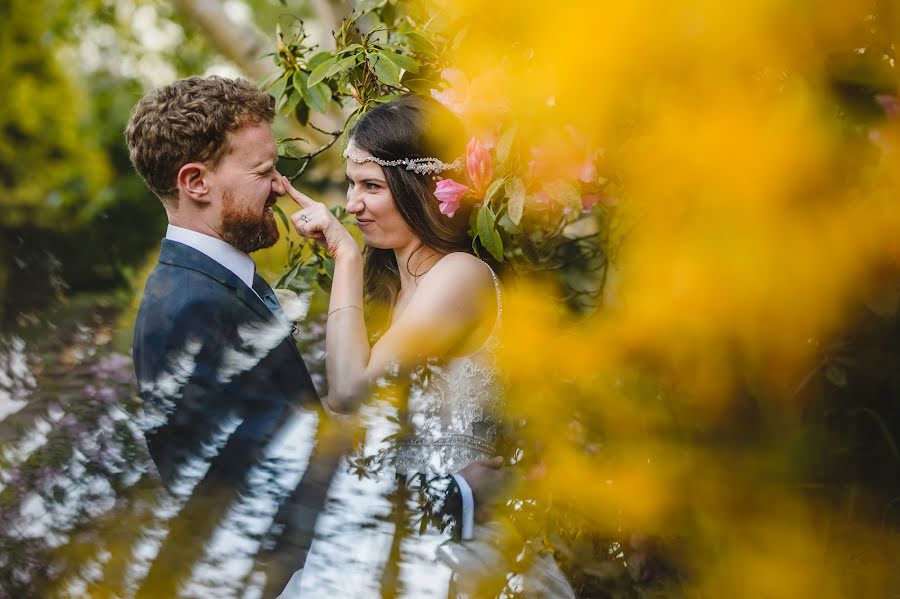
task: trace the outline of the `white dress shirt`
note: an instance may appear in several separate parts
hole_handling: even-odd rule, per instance
[[[473,540],[474,515],[474,501],[473,492],[464,477],[455,473],[451,475],[456,481],[460,489],[462,501],[461,528],[461,540]]]
[[[255,271],[255,263],[247,254],[238,250],[223,240],[191,230],[171,225],[167,226],[166,239],[178,242],[188,246],[202,253],[232,272],[252,290]]]

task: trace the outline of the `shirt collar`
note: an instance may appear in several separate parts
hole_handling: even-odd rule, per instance
[[[166,239],[178,242],[188,246],[202,253],[218,263],[233,273],[252,289],[255,270],[255,263],[247,254],[238,250],[223,240],[191,230],[169,224],[167,228]]]

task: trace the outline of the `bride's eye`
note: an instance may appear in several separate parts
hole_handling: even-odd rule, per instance
[[[379,185],[372,183],[367,183],[366,186],[367,190],[372,191],[379,189]]]

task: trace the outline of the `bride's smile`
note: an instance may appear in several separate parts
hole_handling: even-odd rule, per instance
[[[346,174],[348,184],[346,210],[356,217],[356,223],[362,233],[365,244],[370,247],[382,249],[396,249],[406,247],[417,240],[397,209],[395,202],[382,167],[372,162],[358,164],[348,159]],[[360,149],[351,142],[346,150],[356,157],[367,157],[372,155]]]

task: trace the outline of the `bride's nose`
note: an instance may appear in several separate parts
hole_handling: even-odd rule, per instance
[[[347,200],[346,209],[348,213],[355,214],[362,211],[364,207],[364,203],[361,198],[361,194],[356,193],[352,188],[347,193]]]

